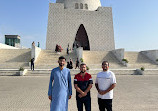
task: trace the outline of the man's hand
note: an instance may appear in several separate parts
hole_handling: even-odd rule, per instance
[[[99,90],[99,87],[98,90],[99,94],[103,95],[107,93],[113,89],[116,85],[116,83],[112,84],[107,90]]]
[[[82,94],[83,97],[87,95],[86,91],[85,93],[84,91]]]
[[[69,99],[71,99],[71,95],[70,94]]]
[[[48,96],[49,100],[53,101],[52,100],[52,96]]]
[[[84,92],[78,95],[80,98],[81,98],[86,96],[87,94],[88,93]]]
[[[98,90],[97,88],[98,94],[101,90],[98,88]]]
[[[77,95],[81,98],[83,97],[81,94]]]
[[[99,90],[99,94],[102,95],[106,94],[108,92],[106,90],[104,91]]]

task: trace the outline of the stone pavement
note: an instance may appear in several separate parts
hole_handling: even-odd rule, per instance
[[[0,76],[0,111],[49,111],[49,101],[47,97],[48,84],[49,80],[49,76]],[[131,75],[117,75],[117,86],[114,90],[113,109],[113,111],[158,111],[158,76],[154,75],[137,76]],[[98,111],[97,98],[97,92],[93,84],[93,87],[91,91],[92,101],[92,111]],[[69,100],[69,111],[77,111],[76,106],[75,95],[75,91],[73,87],[73,95],[71,100]],[[93,75],[94,80],[95,82],[96,75]],[[72,78],[74,77],[73,75]]]

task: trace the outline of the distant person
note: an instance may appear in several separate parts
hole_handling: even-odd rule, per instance
[[[32,45],[33,46],[35,46],[35,42],[33,40]]]
[[[72,51],[73,49],[74,51],[75,45],[75,43],[73,43]]]
[[[31,70],[34,70],[34,58],[32,58],[31,61]]]
[[[58,52],[62,52],[63,49],[62,48],[60,44],[58,47]]]
[[[90,90],[92,87],[93,81],[91,75],[86,72],[86,64],[82,63],[80,66],[80,73],[76,75],[75,74],[74,81],[74,86],[76,90],[76,98],[78,111],[83,111],[83,105],[85,105],[85,110],[87,111],[91,111],[91,101]]]
[[[38,41],[38,47],[40,47],[40,43]]]
[[[70,61],[70,69],[73,69],[73,62],[71,58]]]
[[[109,68],[109,62],[107,61],[103,61],[102,63],[102,67],[103,71],[98,73],[97,76],[95,85],[98,92],[98,100],[99,110],[101,111],[105,111],[105,108],[108,111],[112,111],[112,104],[113,94],[113,90],[116,85],[116,80],[115,75],[112,71],[108,70]]]
[[[53,69],[52,69],[50,77],[48,93],[48,98],[50,99],[51,103],[50,111],[68,111],[68,99],[70,99],[72,94],[72,90],[71,79],[70,70],[64,67],[66,61],[65,57],[61,56],[61,58],[60,56],[58,60],[59,66],[60,67],[57,67]]]
[[[70,64],[71,63],[67,62],[67,68],[70,69]]]
[[[79,68],[79,62],[78,57],[76,61],[76,65],[75,69],[78,68]]]
[[[55,52],[58,52],[58,48],[59,48],[57,43],[56,45]]]
[[[67,47],[67,55],[69,55],[69,47]]]

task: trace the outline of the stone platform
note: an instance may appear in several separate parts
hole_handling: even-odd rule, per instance
[[[47,76],[0,76],[0,111],[49,111],[49,105],[50,101],[48,99],[47,94],[49,79],[49,75]],[[156,75],[116,75],[117,81],[117,85],[114,91],[113,107],[113,111],[158,111],[158,102],[157,104],[158,96],[158,86],[157,88],[158,80],[158,76]],[[97,96],[97,92],[93,84],[93,87],[91,91],[92,103],[92,111],[98,111]],[[69,100],[69,111],[77,111],[76,107],[75,94],[75,90],[73,87],[73,95],[71,100]],[[95,82],[96,75],[93,75],[93,78]],[[73,74],[72,76],[72,80],[74,78]]]

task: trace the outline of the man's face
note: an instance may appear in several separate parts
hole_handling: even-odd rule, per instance
[[[65,64],[65,59],[60,59],[58,60],[59,66],[63,67]]]
[[[81,73],[87,72],[86,71],[86,65],[81,65],[80,68]]]
[[[107,62],[104,62],[102,65],[102,69],[105,71],[107,71],[109,68],[109,66]]]

